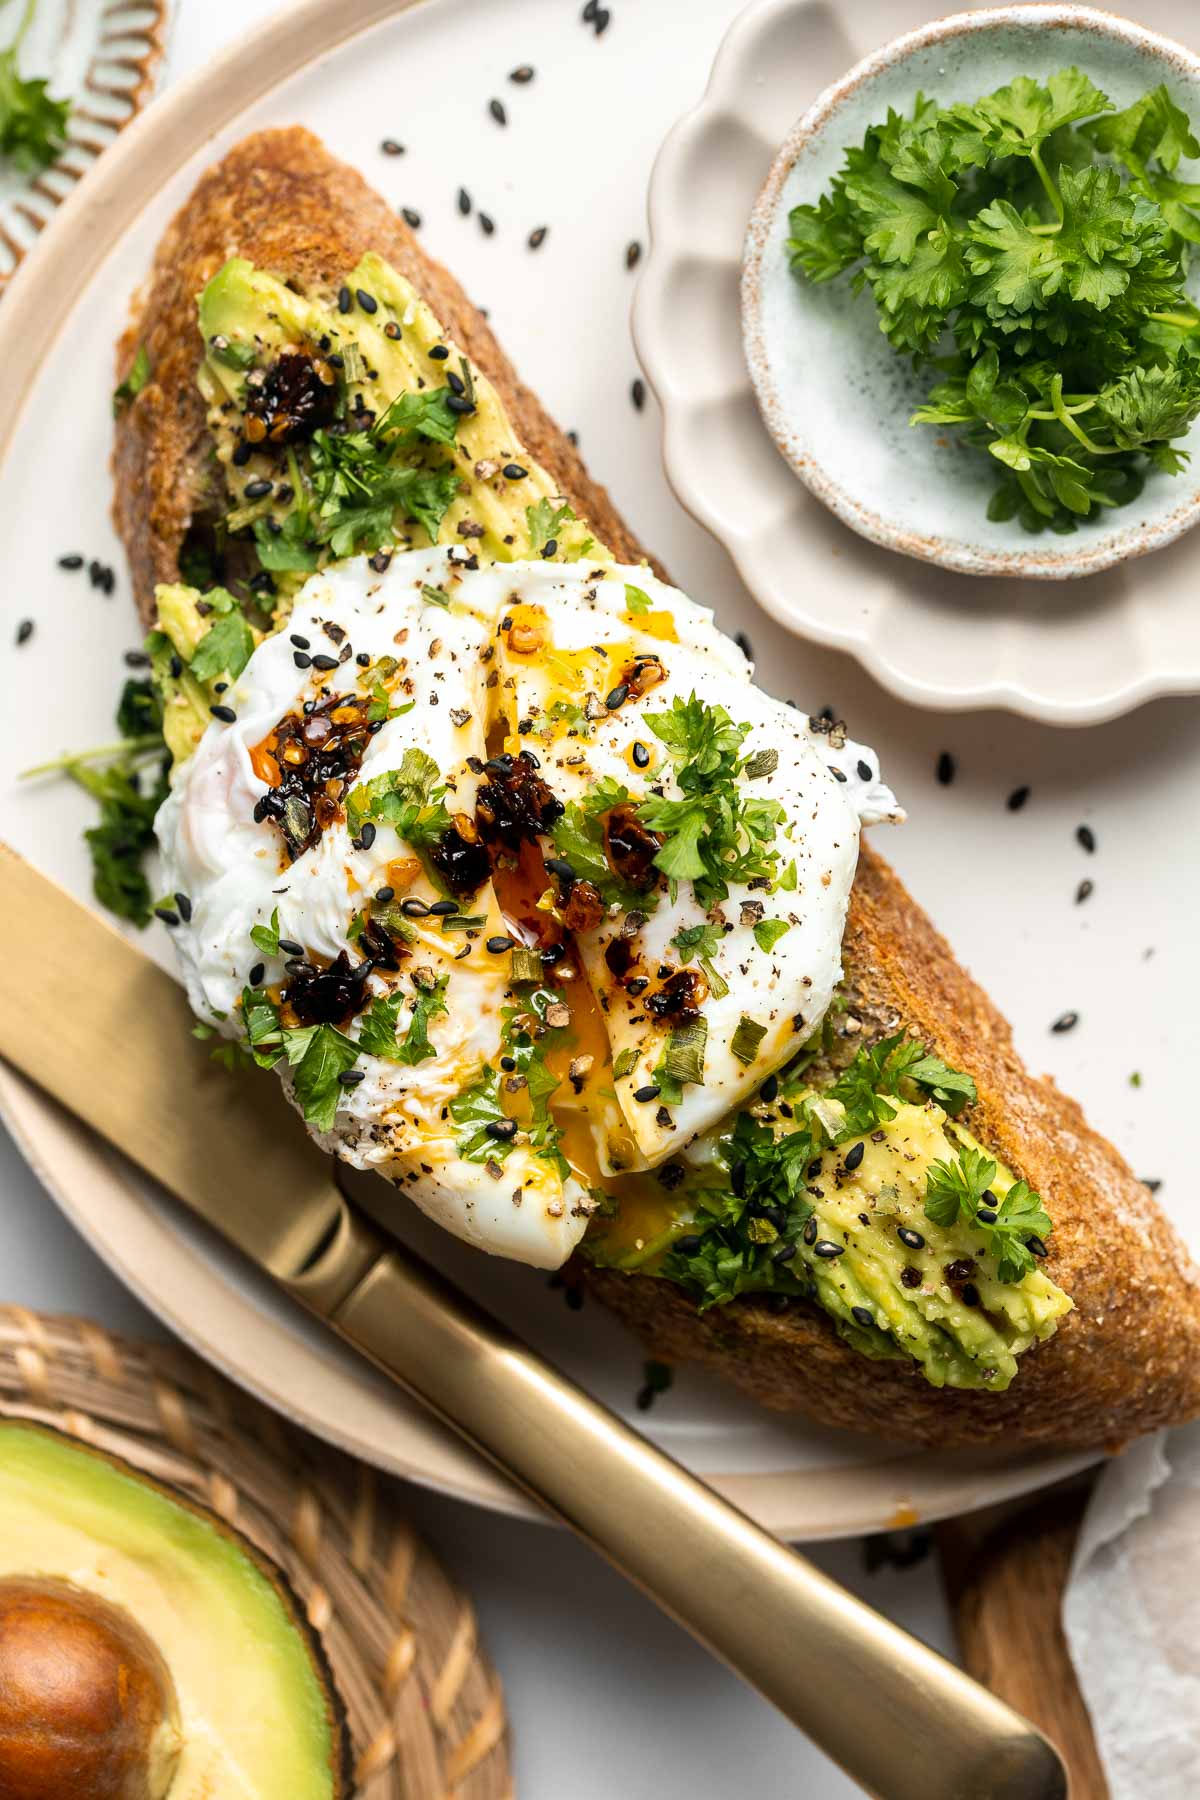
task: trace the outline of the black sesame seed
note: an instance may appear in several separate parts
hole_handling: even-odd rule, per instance
[[[366,821],[361,828],[358,841],[362,849],[369,850],[374,843],[377,833],[377,828],[374,822]]]
[[[26,617],[18,623],[15,634],[15,643],[19,646],[27,643],[32,636],[35,628],[34,621]]]
[[[806,1221],[803,1230],[803,1240],[806,1245],[811,1246],[815,1244],[818,1229],[815,1214]]]
[[[182,660],[177,653],[173,653],[170,659],[169,666],[169,670],[170,674],[173,679],[177,679],[182,675],[183,664]]]
[[[1074,1011],[1067,1011],[1058,1017],[1051,1026],[1051,1031],[1056,1034],[1062,1034],[1070,1031],[1076,1026],[1079,1020],[1079,1014]]]
[[[837,782],[845,784],[848,779],[844,771],[838,767],[833,765],[829,765],[829,771]]]
[[[497,98],[492,98],[488,104],[488,110],[492,118],[501,126],[506,126],[508,121],[506,110],[502,102]]]
[[[270,480],[263,478],[257,478],[247,483],[243,491],[245,499],[254,500],[265,497],[271,493],[274,485]]]
[[[1041,1237],[1036,1235],[1030,1235],[1025,1240],[1027,1247],[1034,1256],[1039,1259],[1045,1259],[1048,1255],[1048,1249]]]
[[[735,642],[748,662],[754,661],[751,641],[745,631],[740,631],[735,634]]]
[[[923,1248],[925,1244],[925,1239],[918,1231],[902,1226],[897,1228],[897,1234],[901,1242],[907,1247],[913,1249]]]
[[[184,923],[190,922],[193,914],[193,906],[190,897],[184,893],[176,892],[174,896],[176,907]]]
[[[459,212],[464,216],[468,216],[473,208],[471,198],[466,188],[460,187],[457,194],[457,204]]]
[[[356,654],[355,660],[358,665],[365,668],[370,666],[371,660],[370,654],[366,652]]]
[[[557,554],[558,546],[556,539],[549,539],[543,547],[542,552],[543,559],[551,559]]]
[[[512,946],[512,939],[507,935],[497,935],[486,939],[486,948],[489,953],[496,955],[505,954]]]
[[[378,302],[375,297],[365,290],[360,288],[355,290],[357,300],[363,311],[369,315],[375,314],[378,310]]]
[[[528,473],[527,469],[514,461],[504,465],[502,472],[507,480],[519,480],[525,478]]]
[[[641,257],[641,246],[639,241],[632,240],[626,245],[625,256],[625,265],[628,270],[632,270],[638,263]]]
[[[977,1219],[981,1222],[988,1225],[995,1224],[998,1216],[997,1212],[992,1207],[979,1207],[976,1214]]]
[[[454,394],[461,396],[466,392],[465,384],[461,376],[453,371],[447,371],[447,382]]]
[[[452,393],[447,397],[446,404],[448,409],[461,416],[474,414],[476,410],[475,404],[463,396]]]
[[[481,229],[485,235],[490,236],[494,234],[496,228],[494,220],[492,216],[481,210],[478,214],[478,221]]]
[[[401,214],[406,224],[413,230],[419,229],[422,223],[421,214],[415,209],[408,207],[401,208]]]
[[[953,782],[957,769],[956,760],[948,751],[944,751],[939,754],[936,766],[936,778],[941,785],[948,786]]]
[[[428,903],[416,897],[411,897],[401,901],[401,911],[405,916],[414,918],[427,916],[430,909]]]
[[[385,884],[378,889],[374,895],[375,901],[382,905],[387,905],[395,898],[395,891],[393,887]]]
[[[794,1244],[785,1244],[775,1249],[771,1254],[771,1262],[778,1265],[783,1265],[792,1261],[798,1253],[798,1246]]]
[[[449,358],[450,352],[446,346],[442,345],[435,345],[429,350],[428,355],[431,360],[438,361],[444,361]]]
[[[310,640],[305,636],[298,634],[290,634],[289,641],[298,648],[306,650],[310,648]]]
[[[457,903],[448,899],[432,902],[429,907],[429,913],[434,916],[447,917],[457,914],[460,909]]]
[[[249,972],[248,980],[251,987],[257,987],[261,982],[265,973],[265,964],[260,961],[253,965]]]
[[[980,1305],[980,1295],[977,1287],[972,1283],[967,1283],[962,1287],[960,1297],[963,1304],[969,1307],[976,1307]]]
[[[584,23],[592,23],[600,9],[600,0],[586,0],[581,16]]]
[[[640,769],[648,767],[651,759],[650,750],[641,740],[634,742],[631,752],[632,760],[635,766]]]
[[[164,903],[154,909],[157,917],[169,927],[177,927],[180,923],[180,916],[173,908]]]
[[[384,154],[391,156],[396,156],[404,154],[404,146],[396,140],[391,138],[385,138],[381,144],[381,149]]]
[[[1096,839],[1093,831],[1087,824],[1081,824],[1076,830],[1076,840],[1085,851],[1090,854],[1095,852],[1096,846]]]
[[[304,953],[302,945],[293,940],[281,938],[278,941],[278,948],[289,956],[301,957]]]
[[[517,1067],[516,1060],[510,1055],[504,1055],[499,1059],[500,1067],[504,1072],[509,1073],[515,1072]]]
[[[225,704],[219,704],[210,705],[209,711],[212,716],[222,722],[230,724],[236,722],[237,715],[233,708]]]
[[[831,1260],[840,1256],[845,1253],[845,1246],[838,1245],[829,1240],[821,1239],[816,1242],[813,1247],[815,1255],[824,1260]]]
[[[644,407],[646,396],[645,382],[638,376],[632,382],[630,392],[632,403],[635,409],[640,412]]]
[[[863,1160],[865,1149],[865,1144],[861,1140],[849,1148],[844,1158],[844,1168],[849,1171],[853,1171],[859,1167]]]
[[[612,689],[606,697],[605,704],[609,711],[615,711],[628,699],[629,688],[627,683],[621,683]]]
[[[1144,1186],[1152,1193],[1156,1193],[1161,1189],[1162,1183],[1161,1178],[1141,1178],[1143,1187]]]
[[[487,1134],[494,1139],[502,1141],[511,1140],[515,1135],[518,1128],[517,1121],[512,1118],[502,1118],[489,1121],[485,1128]]]
[[[312,664],[313,659],[308,653],[301,651],[293,651],[293,658],[296,668],[305,669],[309,668]]]
[[[344,285],[339,288],[338,299],[338,307],[339,313],[346,315],[352,310],[353,298],[349,287]]]
[[[249,443],[243,441],[236,445],[231,455],[231,463],[237,467],[242,467],[249,463],[252,453],[252,448]]]
[[[859,1325],[865,1328],[873,1327],[876,1319],[868,1307],[857,1305],[851,1308],[852,1317]]]
[[[311,658],[312,666],[320,671],[327,672],[334,670],[339,666],[337,658],[322,653],[315,655]]]
[[[1021,810],[1029,799],[1031,791],[1029,785],[1022,785],[1011,791],[1006,800],[1006,806],[1009,811],[1014,812]]]
[[[339,1084],[346,1088],[357,1086],[365,1079],[365,1072],[357,1070],[349,1070],[339,1073],[337,1079]]]
[[[570,863],[564,859],[555,857],[545,858],[545,866],[548,872],[555,874],[561,879],[568,881],[574,881],[574,871]]]
[[[1085,878],[1079,884],[1075,893],[1075,903],[1080,904],[1090,897],[1094,890],[1094,884],[1091,879]]]
[[[764,1103],[771,1104],[776,1100],[779,1089],[779,1083],[777,1075],[771,1074],[763,1083],[760,1089],[759,1097]]]
[[[856,771],[860,779],[865,782],[873,780],[873,772],[869,764],[860,759],[856,765]]]
[[[84,556],[74,553],[69,553],[58,558],[58,566],[64,570],[76,571],[82,568],[84,563]]]
[[[510,73],[508,79],[516,85],[526,85],[534,79],[535,71],[531,65],[525,64],[514,68]]]
[[[659,1084],[651,1082],[640,1087],[633,1092],[633,1099],[640,1103],[650,1103],[659,1097],[661,1090]]]
[[[528,247],[533,250],[539,249],[544,242],[548,231],[548,226],[539,226],[530,232],[527,241]]]

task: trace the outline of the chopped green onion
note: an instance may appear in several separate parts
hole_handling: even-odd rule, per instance
[[[748,1067],[755,1059],[762,1041],[766,1034],[767,1027],[747,1015],[743,1014],[735,1031],[730,1047],[735,1058]]]
[[[671,1032],[660,1066],[670,1080],[683,1084],[688,1083],[699,1084],[703,1082],[703,1076],[708,1026],[702,1017]]]
[[[631,1046],[622,1050],[615,1059],[613,1066],[614,1078],[620,1079],[632,1072],[638,1062],[638,1051]]]

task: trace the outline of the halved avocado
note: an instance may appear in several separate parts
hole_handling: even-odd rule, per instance
[[[0,1421],[0,1794],[7,1800],[297,1800],[341,1800],[347,1791],[344,1716],[326,1664],[283,1574],[215,1516],[117,1460],[42,1427]]]

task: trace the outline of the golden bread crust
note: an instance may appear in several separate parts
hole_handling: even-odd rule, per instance
[[[1200,1412],[1200,1279],[1179,1238],[1124,1161],[1049,1080],[1032,1077],[1013,1050],[1010,1029],[885,863],[864,846],[851,903],[844,951],[851,1016],[871,1035],[902,1025],[976,1080],[980,1097],[967,1122],[980,1140],[1041,1194],[1054,1222],[1048,1270],[1076,1301],[1054,1338],[1023,1356],[1018,1377],[1006,1394],[934,1390],[910,1362],[871,1362],[841,1342],[825,1314],[798,1304],[778,1316],[754,1298],[700,1314],[687,1296],[666,1282],[577,1266],[580,1278],[667,1362],[700,1360],[772,1407],[884,1436],[945,1447],[997,1443],[1103,1447]],[[521,440],[601,538],[625,561],[645,554],[570,443],[508,363],[480,312],[357,172],[337,162],[311,133],[295,127],[249,137],[206,175],[163,238],[149,283],[118,349],[118,376],[125,375],[139,343],[146,343],[153,377],[116,423],[114,518],[128,552],[139,611],[150,621],[155,582],[178,580],[178,554],[190,520],[203,504],[208,468],[204,406],[196,387],[198,290],[235,253],[310,291],[331,293],[367,249],[378,251],[418,288],[446,329],[496,385]]]

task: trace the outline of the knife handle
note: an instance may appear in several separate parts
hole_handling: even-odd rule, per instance
[[[1029,1723],[955,1667],[829,1580],[558,1372],[420,1259],[381,1236],[347,1205],[337,1232],[310,1269],[284,1285],[299,1299],[600,1553],[818,1744],[877,1800],[1066,1800],[1066,1776],[1056,1752]]]

